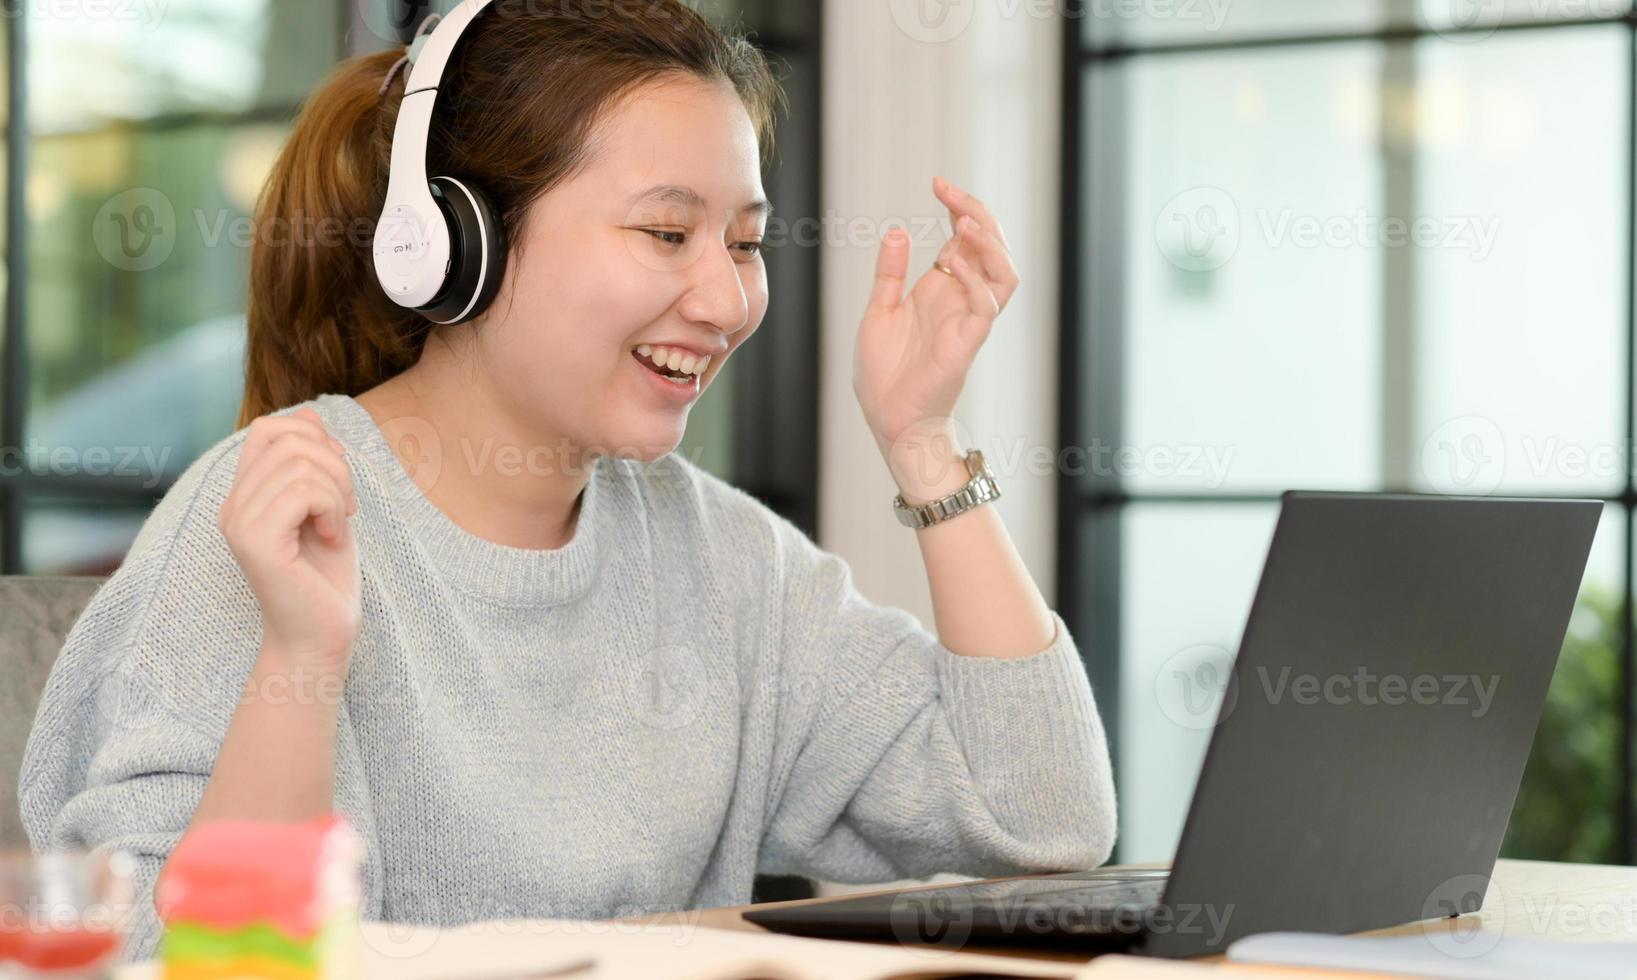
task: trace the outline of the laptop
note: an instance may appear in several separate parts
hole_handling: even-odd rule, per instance
[[[1170,871],[1108,869],[1039,875],[750,910],[744,918],[778,932],[951,947],[1034,945],[1183,957],[1217,953],[1242,936],[1270,931],[1357,932],[1479,910],[1502,842],[1602,511],[1600,501],[1287,492]]]

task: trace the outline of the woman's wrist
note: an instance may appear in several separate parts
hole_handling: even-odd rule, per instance
[[[275,677],[312,683],[325,683],[344,680],[349,662],[350,643],[338,650],[307,649],[301,646],[288,643],[275,636],[265,636],[260,649],[254,672],[264,678]]]
[[[908,506],[919,506],[957,492],[971,480],[965,464],[965,455],[951,429],[941,428],[934,431],[904,436],[889,443],[880,443],[883,456],[905,502]]]

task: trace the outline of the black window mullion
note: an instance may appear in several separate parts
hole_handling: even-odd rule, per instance
[[[1617,861],[1624,864],[1637,863],[1637,845],[1633,836],[1633,822],[1637,820],[1633,781],[1637,776],[1637,766],[1634,762],[1634,742],[1637,738],[1637,642],[1634,632],[1632,599],[1637,583],[1634,579],[1634,506],[1637,502],[1637,478],[1628,454],[1625,467],[1624,514],[1622,549],[1622,596],[1620,606],[1620,712],[1619,781],[1616,832]],[[1627,152],[1627,319],[1625,362],[1625,418],[1626,446],[1632,446],[1637,424],[1637,375],[1634,371],[1634,359],[1637,355],[1637,19],[1628,19],[1628,104],[1626,112]]]
[[[1466,28],[1435,28],[1423,25],[1405,24],[1370,30],[1282,35],[1248,35],[1204,42],[1179,42],[1135,45],[1080,46],[1071,56],[1084,62],[1113,61],[1140,57],[1187,56],[1205,53],[1291,47],[1309,47],[1328,44],[1416,42],[1423,39],[1550,29],[1637,23],[1637,8],[1626,13],[1605,17],[1523,20]]]
[[[26,224],[25,195],[27,161],[25,16],[20,0],[5,0],[7,69],[6,181],[5,192],[6,221],[5,287],[3,363],[0,367],[0,412],[0,447],[22,447],[28,391],[25,324],[26,298]],[[23,504],[19,481],[0,472],[0,574],[12,574],[21,571],[21,516]]]

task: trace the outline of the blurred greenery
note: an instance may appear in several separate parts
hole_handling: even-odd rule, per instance
[[[1589,587],[1583,594],[1572,617],[1502,849],[1503,857],[1564,861],[1611,863],[1615,861],[1619,794],[1619,671],[1622,604],[1617,592]]]

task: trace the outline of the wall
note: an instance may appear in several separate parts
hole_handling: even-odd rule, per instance
[[[943,174],[988,202],[1005,230],[1023,282],[980,354],[955,413],[996,472],[1004,495],[997,503],[1021,553],[1049,600],[1053,597],[1055,490],[1052,473],[1015,463],[1028,445],[1055,449],[1061,18],[1030,9],[1049,5],[948,0],[828,0],[825,31],[825,144],[824,215],[837,220],[826,238],[821,379],[821,545],[849,559],[861,590],[873,600],[909,609],[932,627],[930,597],[913,532],[898,525],[889,505],[896,488],[862,419],[851,388],[854,335],[871,288],[879,238],[888,219],[906,220],[918,246],[912,254],[911,282],[929,267],[947,232],[920,233],[928,218],[948,219],[929,186],[934,175]],[[846,231],[855,219],[869,234]]]

